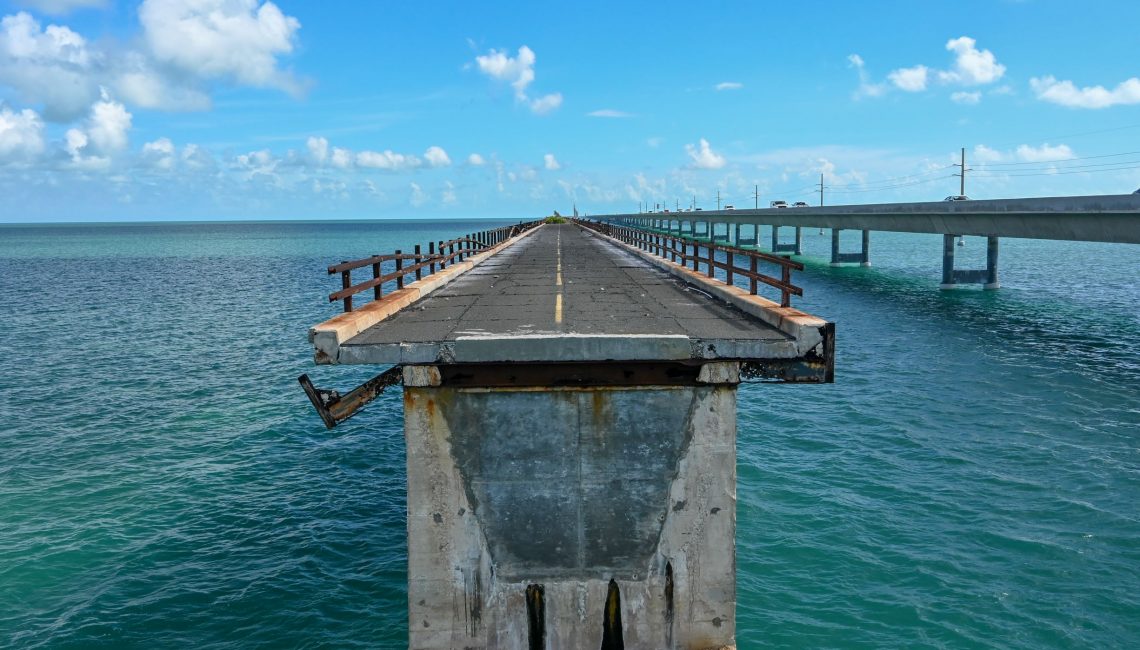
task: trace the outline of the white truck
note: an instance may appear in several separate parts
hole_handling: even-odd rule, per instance
[[[787,202],[783,200],[774,200],[770,202],[770,208],[787,208],[789,207]]]

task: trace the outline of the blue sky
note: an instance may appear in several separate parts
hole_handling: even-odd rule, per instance
[[[968,149],[967,195],[978,198],[1132,192],[1140,183],[1140,2],[1073,1],[704,3],[647,2],[618,7],[610,3],[387,3],[232,0],[12,0],[0,4],[0,222],[103,220],[529,217],[577,206],[590,213],[629,211],[654,203],[715,207],[717,197],[741,207],[774,199],[819,201],[812,188],[824,173],[825,200],[832,204],[937,199],[957,192],[954,164],[960,147]]]

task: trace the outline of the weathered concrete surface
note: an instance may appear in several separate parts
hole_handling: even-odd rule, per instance
[[[571,224],[538,228],[534,235],[489,259],[456,280],[346,340],[318,344],[317,362],[396,364],[642,360],[789,359],[822,354],[825,321],[694,274],[676,273],[630,249]]]
[[[482,253],[476,254],[461,262],[455,262],[433,274],[388,294],[353,311],[340,314],[310,329],[308,337],[315,349],[315,359],[317,363],[335,363],[340,344],[404,309],[418,300],[447,285],[490,259],[495,255],[516,245],[539,230],[542,226],[522,233]]]
[[[546,649],[599,648],[609,579],[614,579],[621,589],[621,616],[625,648],[717,648],[735,643],[735,364],[717,364],[701,372],[703,380],[726,383],[663,387],[493,389],[437,387],[438,374],[416,371],[405,389],[405,429],[408,459],[409,612],[411,648],[527,648],[529,633],[525,595],[528,584],[544,586]]]
[[[1122,243],[1140,243],[1140,194],[1115,195],[925,202],[809,207],[801,208],[718,211],[711,210],[691,213],[593,215],[591,219],[617,222],[650,219],[791,226],[883,231],[929,233]]]

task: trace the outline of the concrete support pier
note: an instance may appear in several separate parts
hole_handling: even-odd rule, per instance
[[[598,648],[607,633],[628,648],[718,648],[735,643],[735,416],[738,363],[710,363],[667,381],[668,369],[644,368],[644,383],[620,385],[620,368],[547,366],[520,380],[523,385],[501,385],[517,369],[489,366],[463,368],[405,367],[405,428],[408,462],[409,631],[411,648]],[[549,387],[551,377],[579,376],[580,386]],[[618,607],[620,622],[612,621],[611,607]]]
[[[830,266],[839,266],[846,263],[857,263],[865,267],[870,267],[869,253],[870,237],[870,230],[862,230],[862,247],[860,252],[856,253],[840,253],[840,229],[833,228],[831,235],[831,255]]]
[[[987,268],[982,270],[961,270],[955,269],[955,241],[956,235],[946,233],[943,237],[943,267],[941,289],[945,290],[956,289],[958,284],[983,284],[983,289],[990,290],[998,289],[1000,285],[998,274],[999,237],[993,236],[987,237]]]
[[[802,229],[798,226],[795,227],[795,237],[793,243],[781,244],[779,237],[780,225],[772,225],[772,253],[790,253],[796,255],[802,255]]]

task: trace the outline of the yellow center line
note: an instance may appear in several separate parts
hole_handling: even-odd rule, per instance
[[[559,231],[557,239],[557,245],[556,286],[562,287],[561,264],[561,236]],[[559,288],[555,302],[555,312],[554,319],[556,324],[562,324],[562,305],[563,299],[562,290]]]

